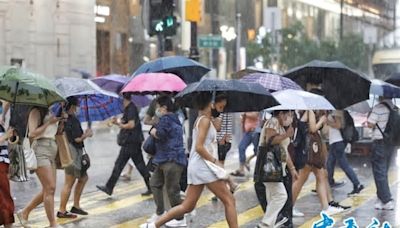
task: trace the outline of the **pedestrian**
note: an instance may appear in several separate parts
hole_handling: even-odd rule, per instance
[[[92,137],[93,133],[91,129],[87,129],[84,133],[79,120],[76,116],[78,112],[79,99],[76,97],[69,97],[65,109],[68,115],[68,118],[64,124],[64,132],[66,133],[73,162],[70,166],[65,168],[65,182],[61,194],[60,207],[57,213],[57,218],[76,218],[76,214],[83,215],[87,215],[89,214],[80,207],[80,201],[83,190],[88,180],[87,170],[82,168],[82,160],[84,148],[84,140],[87,138]],[[73,187],[75,183],[74,202],[72,207],[69,212],[66,209],[67,204]]]
[[[324,169],[324,165],[326,161],[324,154],[325,153],[324,148],[325,149],[320,136],[319,137],[320,142],[316,142],[316,145],[307,145],[311,140],[311,134],[315,134],[317,138],[326,121],[326,116],[317,112],[311,110],[307,110],[300,119],[300,122],[304,122],[307,123],[306,140],[306,145],[304,154],[311,158],[310,153],[322,154],[318,159],[318,161],[313,161],[322,165],[316,165],[307,160],[303,165],[305,167],[300,167],[298,179],[293,183],[293,205],[294,205],[301,190],[304,184],[307,180],[311,172],[313,172],[316,178],[317,193],[321,203],[322,211],[327,214],[331,215],[339,213],[345,210],[343,208],[331,199],[332,199],[326,173]],[[313,151],[316,149],[318,151]]]
[[[7,146],[7,142],[8,138],[12,136],[13,132],[13,128],[10,128],[6,131],[2,124],[0,124],[0,203],[1,207],[0,212],[0,226],[4,226],[6,228],[10,228],[15,221],[14,218],[14,204],[13,199],[10,192],[10,186],[8,174],[9,166],[10,162],[9,158],[9,154]]]
[[[150,174],[148,170],[144,161],[141,147],[144,138],[143,137],[142,129],[138,113],[136,106],[132,103],[131,99],[131,95],[128,93],[123,93],[123,99],[124,113],[121,121],[117,121],[117,119],[113,118],[112,122],[117,125],[120,129],[118,136],[118,143],[121,147],[120,152],[115,162],[113,170],[111,175],[106,184],[107,185],[97,185],[96,187],[101,191],[111,196],[114,188],[123,169],[127,163],[130,158],[131,158],[144,180],[147,188],[146,192],[142,193],[143,196],[147,196],[152,194],[150,186]]]
[[[240,164],[239,169],[238,169],[230,174],[233,176],[240,177],[244,177],[245,175],[244,171],[246,167],[246,151],[249,145],[253,143],[254,147],[254,154],[256,154],[257,150],[258,142],[257,135],[256,131],[255,131],[258,126],[259,122],[259,112],[247,112],[241,115],[241,121],[243,133],[243,137],[239,144],[239,160]]]
[[[35,153],[37,161],[37,168],[35,171],[39,179],[43,189],[32,199],[28,205],[21,210],[17,212],[17,216],[20,222],[23,226],[27,226],[29,215],[31,211],[41,204],[43,201],[46,214],[51,227],[57,227],[54,211],[54,195],[56,187],[56,167],[55,160],[57,153],[57,146],[55,138],[58,128],[58,123],[61,119],[60,117],[56,117],[51,114],[48,108],[34,106],[30,111],[28,121],[28,137],[33,140],[32,145],[31,146]]]
[[[273,145],[279,145],[281,149],[280,165],[282,166],[283,173],[283,177],[291,175],[295,181],[298,175],[288,152],[288,147],[290,140],[294,133],[294,129],[290,126],[292,123],[291,111],[284,110],[286,111],[275,111],[272,118],[267,121],[261,131],[260,145],[266,145],[268,141]],[[284,217],[278,222],[276,222],[279,213],[286,203],[288,198],[288,194],[283,182],[265,182],[266,196],[267,205],[265,214],[261,222],[257,227],[279,227],[286,223],[289,219],[288,217]],[[257,182],[261,182],[262,177],[264,174],[262,169],[256,168],[262,166],[264,160],[259,156],[256,163],[255,180]],[[289,128],[285,131],[285,126]]]
[[[155,222],[165,211],[164,205],[163,188],[165,187],[171,207],[174,207],[181,204],[182,201],[180,195],[180,179],[184,168],[187,164],[183,140],[183,129],[177,114],[175,113],[176,109],[174,104],[171,98],[167,96],[161,96],[156,99],[156,114],[159,119],[159,121],[150,132],[151,136],[155,138],[156,146],[156,153],[153,159],[153,163],[157,166],[151,178],[150,183],[153,193],[154,200],[157,208],[155,213],[147,222]],[[187,226],[185,216],[180,217],[172,220],[166,224],[169,227],[178,227]]]
[[[372,153],[371,160],[374,179],[377,191],[377,195],[378,199],[375,205],[375,209],[380,210],[394,210],[395,206],[390,190],[388,178],[388,172],[390,165],[392,155],[394,152],[395,147],[385,142],[383,135],[387,126],[391,109],[395,108],[391,100],[384,97],[379,97],[379,103],[374,106],[369,116],[367,121],[368,127],[373,129],[372,140],[373,138]]]
[[[141,228],[150,228],[159,227],[171,220],[181,217],[186,213],[190,212],[194,209],[199,198],[205,186],[223,202],[225,209],[225,214],[229,227],[234,228],[238,227],[236,207],[235,206],[235,200],[231,191],[233,186],[228,187],[226,179],[218,175],[217,172],[222,173],[222,166],[216,157],[217,149],[216,130],[211,120],[213,116],[218,117],[220,112],[222,112],[227,103],[227,96],[223,93],[216,93],[215,100],[212,100],[212,93],[200,93],[195,101],[195,107],[199,110],[199,114],[194,126],[193,133],[193,143],[189,158],[188,171],[188,187],[185,200],[179,205],[171,209],[154,223],[141,224]]]
[[[344,125],[344,116],[343,111],[336,110],[332,112],[329,116],[327,122],[329,126],[329,151],[327,165],[328,179],[329,183],[332,188],[341,184],[334,181],[334,171],[336,163],[337,162],[346,175],[351,181],[353,185],[353,190],[348,194],[349,196],[357,194],[361,192],[364,188],[364,186],[360,184],[360,182],[356,174],[353,170],[348,161],[345,154],[346,143],[344,142],[343,137],[340,131]]]

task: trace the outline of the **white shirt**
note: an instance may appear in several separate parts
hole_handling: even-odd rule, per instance
[[[376,124],[380,127],[381,131],[380,130],[376,127],[373,128],[372,139],[375,140],[383,139],[383,134],[382,136],[381,130],[383,133],[385,131],[387,123],[389,118],[390,110],[384,105],[380,103],[373,107],[373,108],[369,117],[368,118],[368,122],[372,124]],[[391,106],[392,106],[391,102],[385,101],[385,103],[387,103]]]
[[[343,138],[341,134],[340,130],[332,127],[329,127],[329,145],[331,145],[335,143],[343,141]]]

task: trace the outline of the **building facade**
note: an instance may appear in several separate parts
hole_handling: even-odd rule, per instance
[[[85,71],[94,74],[96,65],[96,40],[94,16],[93,8],[95,4],[95,0],[0,0],[0,65],[18,64],[31,70],[51,78],[62,76],[72,76],[75,74],[73,70]]]

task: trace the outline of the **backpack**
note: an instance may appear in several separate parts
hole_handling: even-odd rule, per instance
[[[343,114],[344,122],[343,120],[344,125],[340,130],[343,140],[346,144],[349,143],[351,144],[359,140],[359,134],[354,124],[354,121],[352,117],[349,113],[349,112],[345,110],[344,109]]]
[[[381,132],[386,143],[390,145],[396,146],[400,146],[400,115],[397,109],[392,108],[387,104],[383,102],[382,104],[385,106],[390,110],[389,117],[388,121],[386,125],[385,131],[383,133],[382,131],[378,125],[377,126],[380,131]]]

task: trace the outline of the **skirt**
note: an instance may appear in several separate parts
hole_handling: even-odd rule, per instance
[[[10,193],[10,185],[8,177],[8,173],[9,165],[5,163],[1,162],[0,163],[0,206],[1,204],[0,211],[0,226],[2,225],[11,224],[15,222],[14,217],[14,203]]]

